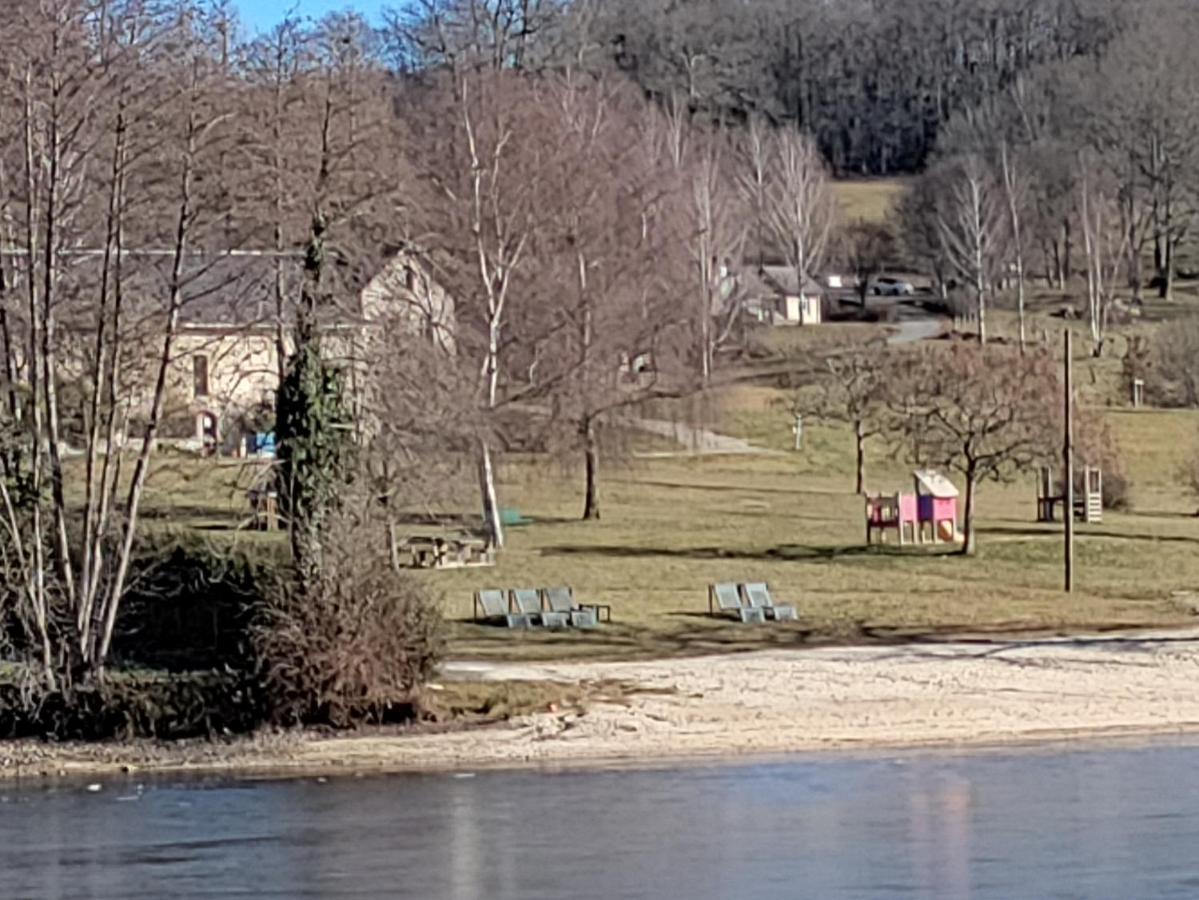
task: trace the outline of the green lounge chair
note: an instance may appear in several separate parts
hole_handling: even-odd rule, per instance
[[[512,602],[517,614],[525,617],[529,626],[536,626],[545,624],[542,612],[541,596],[540,591],[533,589],[513,589],[511,593]]]
[[[751,608],[762,610],[767,618],[771,618],[777,621],[798,621],[797,609],[793,605],[775,604],[766,583],[747,583],[741,586],[746,601]]]
[[[503,590],[480,590],[474,594],[474,617],[476,622],[481,621],[490,624],[503,625],[509,628],[521,628],[528,627],[529,623],[526,616],[511,614],[509,602]]]
[[[709,585],[709,614],[714,615],[731,613],[743,623],[763,623],[767,620],[764,609],[748,607],[742,604],[740,592],[736,584],[726,583]]]
[[[550,611],[543,615],[565,616],[568,624],[573,627],[584,629],[594,628],[598,626],[598,607],[582,607],[576,603],[573,593],[573,589],[567,586],[560,586],[544,590],[546,605]]]

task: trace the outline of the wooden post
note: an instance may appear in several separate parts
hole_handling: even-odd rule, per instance
[[[804,418],[802,414],[796,414],[795,418],[795,422],[792,430],[795,436],[794,445],[794,451],[801,451],[803,443],[803,434]]]
[[[1072,428],[1073,405],[1072,400],[1072,347],[1071,332],[1067,329],[1065,333],[1064,388],[1064,409],[1065,415],[1063,457],[1064,479],[1063,490],[1064,520],[1065,524],[1064,569],[1064,591],[1071,594],[1074,587],[1074,498],[1072,445],[1073,441]]]
[[[1132,385],[1132,404],[1134,409],[1140,409],[1143,404],[1143,399],[1144,381],[1141,379],[1134,379]]]

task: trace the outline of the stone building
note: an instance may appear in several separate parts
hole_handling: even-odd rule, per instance
[[[201,266],[187,279],[180,323],[168,375],[163,439],[194,448],[219,446],[224,452],[238,452],[244,436],[269,429],[281,370],[280,348],[290,354],[294,303],[299,294],[301,272],[297,262],[264,256],[228,256]],[[357,289],[337,292],[353,298],[348,307],[321,309],[323,340],[332,357],[361,378],[367,342],[396,333],[396,327],[454,353],[456,320],[453,302],[413,254],[399,250],[385,268]],[[276,296],[286,297],[281,318]]]

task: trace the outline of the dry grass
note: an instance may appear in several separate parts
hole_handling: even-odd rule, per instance
[[[1079,526],[1079,591],[1062,595],[1060,529],[1033,523],[1034,480],[984,487],[980,499],[980,553],[970,560],[930,550],[864,547],[861,500],[853,495],[849,434],[837,428],[809,423],[804,451],[794,454],[784,394],[768,387],[730,387],[702,405],[709,424],[779,452],[758,456],[646,459],[607,470],[602,483],[603,522],[580,522],[581,472],[531,459],[511,460],[502,469],[501,498],[533,521],[509,531],[509,544],[495,568],[423,573],[445,596],[453,656],[523,659],[631,658],[968,631],[1079,630],[1183,624],[1189,614],[1171,599],[1171,592],[1199,587],[1199,528],[1194,500],[1176,485],[1176,471],[1199,439],[1199,413],[1111,410],[1106,413],[1121,444],[1132,483],[1133,512],[1108,514],[1102,526]],[[471,624],[472,591],[487,587],[543,587],[571,584],[581,600],[611,604],[614,622],[593,632],[519,633]],[[164,466],[148,504],[156,522],[197,527],[225,540],[245,511],[236,470],[171,460]],[[800,624],[752,628],[707,617],[706,586],[712,581],[769,580],[778,598],[798,604]],[[910,472],[876,444],[869,468],[870,488],[890,491],[908,487]],[[269,543],[280,538],[239,532],[236,539]],[[1101,370],[1119,361],[1094,362]]]
[[[882,179],[850,180],[838,181],[834,183],[834,193],[841,204],[843,221],[886,222],[908,185],[908,180],[900,178]]]
[[[471,591],[479,587],[572,584],[582,599],[613,604],[615,624],[592,634],[515,634],[459,622],[452,651],[460,655],[536,658],[661,655],[955,631],[1079,630],[1183,623],[1186,616],[1169,594],[1199,584],[1199,522],[1192,518],[1193,502],[1172,486],[1173,473],[1199,418],[1179,413],[1114,413],[1112,422],[1127,451],[1136,512],[1108,515],[1103,526],[1079,526],[1079,592],[1069,597],[1060,592],[1060,536],[1056,528],[1033,524],[1033,480],[1010,486],[986,486],[980,500],[980,554],[969,561],[931,551],[863,547],[861,501],[848,492],[852,481],[845,434],[830,428],[812,428],[805,452],[778,456],[659,460],[609,478],[605,488],[606,520],[598,524],[572,521],[576,504],[570,485],[539,477],[535,469],[507,472],[505,495],[535,519],[534,524],[514,530],[497,569],[431,574],[447,592],[451,618],[468,618]],[[706,585],[713,581],[767,579],[779,597],[799,603],[802,622],[796,627],[749,628],[706,618]],[[769,391],[743,389],[728,424],[731,430],[781,449],[790,442],[786,418],[771,411]],[[876,448],[871,485],[888,491],[906,486],[908,474]]]

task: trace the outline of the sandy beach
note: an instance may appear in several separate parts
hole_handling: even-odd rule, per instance
[[[328,737],[299,735],[176,752],[164,747],[149,755],[130,745],[99,755],[94,749],[55,747],[41,759],[29,759],[22,744],[0,745],[0,774],[71,774],[155,770],[236,771],[240,773],[389,772],[543,764],[607,764],[851,749],[990,746],[1060,739],[1199,732],[1199,632],[1061,639],[924,643],[890,647],[834,648],[640,662],[527,665],[448,663],[442,678],[553,681],[624,685],[608,699],[601,688],[586,709],[548,711],[484,728],[435,733],[374,734]]]

